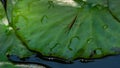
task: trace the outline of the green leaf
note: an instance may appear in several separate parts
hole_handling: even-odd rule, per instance
[[[6,28],[7,28],[3,22],[4,21],[6,21],[5,13],[2,5],[0,1],[0,61],[3,60],[7,60],[7,59],[5,55],[6,52],[8,47],[10,46],[6,43],[4,42],[8,41],[6,39]],[[11,44],[11,41],[9,41],[9,44]]]
[[[25,48],[22,43],[21,44],[21,40],[20,42],[19,40],[14,33],[14,31],[8,29],[11,29],[3,25],[1,26],[0,27],[0,53],[1,57],[0,55],[0,61],[2,61],[7,60],[6,55],[9,55],[7,54],[12,55],[10,54],[15,55],[16,55],[20,57],[21,58],[30,56],[34,53],[30,52],[27,48],[26,50],[26,46]]]
[[[69,1],[65,0],[36,0],[38,1],[32,0],[10,0],[12,1],[7,3],[9,4],[8,8],[12,8],[12,10],[8,10],[8,13],[11,17],[8,18],[11,20],[12,25],[11,25],[16,32],[17,35],[19,36],[20,40],[27,44],[25,44],[25,46],[34,51],[36,51],[40,53],[45,56],[51,56],[69,60],[73,60],[77,58],[88,58],[86,59],[94,58],[98,58],[103,57],[109,55],[113,55],[120,54],[120,38],[119,40],[120,34],[120,22],[116,20],[110,12],[108,8],[109,7],[104,6],[104,1],[102,0],[87,0],[85,4],[80,6],[81,5],[79,5],[75,3],[79,1],[78,0],[74,1],[74,0]],[[99,3],[99,2],[103,4],[93,6],[94,2],[95,4]],[[119,13],[117,13],[118,15],[117,17],[119,18]],[[120,7],[116,6],[115,8],[119,8]],[[115,4],[117,3],[113,3],[111,4]],[[116,1],[120,2],[119,0]],[[115,13],[117,12],[112,12]]]
[[[115,19],[116,18],[120,23],[120,6],[119,8],[120,4],[120,1],[118,0],[109,0],[108,5],[109,3],[109,8]]]
[[[4,61],[8,61],[6,56],[9,54],[12,55],[10,54],[14,55],[12,54],[19,56],[20,58],[27,57],[33,54],[34,53],[30,52],[28,49],[27,50],[25,46],[23,46],[22,42],[17,38],[13,29],[11,29],[13,28],[9,26],[8,23],[7,17],[6,17],[4,9],[1,3],[0,4],[0,14],[1,12],[0,17],[0,62]]]

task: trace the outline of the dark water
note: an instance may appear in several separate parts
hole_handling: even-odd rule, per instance
[[[100,59],[96,59],[94,62],[82,63],[81,62],[77,60],[78,61],[74,61],[74,63],[70,64],[64,64],[56,62],[49,61],[38,58],[39,57],[32,56],[28,58],[24,59],[24,61],[22,62],[28,63],[26,62],[38,63],[36,64],[41,64],[48,67],[49,68],[49,67],[52,68],[90,68],[88,67],[93,68],[120,68],[120,55],[118,56],[111,56],[104,58]],[[20,62],[20,59],[16,56],[10,56],[9,58],[10,60]]]
[[[96,60],[95,62],[84,63],[80,63],[79,61],[74,62],[76,63],[70,64],[63,64],[52,62],[45,62],[46,64],[53,68],[89,68],[87,67],[94,68],[120,68],[120,56],[114,56],[116,57],[111,57],[100,60]],[[44,62],[44,61],[43,60],[43,62]]]
[[[90,68],[88,67],[93,68],[120,68],[120,56],[111,56],[113,57],[108,57],[103,59],[95,60],[95,62],[82,63],[78,61],[76,61],[72,64],[63,64],[55,62],[45,61],[38,59],[31,59],[33,60],[44,63],[45,64],[53,68]]]

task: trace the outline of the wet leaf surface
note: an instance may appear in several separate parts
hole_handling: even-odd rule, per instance
[[[88,58],[86,59],[98,58],[103,57],[108,55],[119,54],[120,52],[118,51],[116,52],[115,48],[120,48],[120,39],[117,38],[120,37],[120,25],[119,21],[116,20],[109,11],[108,7],[102,5],[105,1],[105,5],[108,5],[107,0],[104,1],[100,0],[93,0],[81,1],[87,3],[85,4],[80,7],[76,5],[77,6],[67,6],[62,4],[57,3],[60,2],[60,1],[56,0],[40,0],[36,1],[32,0],[27,1],[19,0],[15,0],[17,1],[12,0],[11,3],[9,1],[8,4],[12,5],[13,10],[11,15],[12,25],[12,26],[20,37],[23,39],[22,41],[26,43],[25,45],[31,50],[38,52],[45,56],[51,56],[60,58],[70,60],[70,61],[78,58]],[[66,2],[61,0],[61,2],[62,3],[68,3],[71,1]],[[111,4],[110,5],[114,4],[115,3],[111,2],[108,0]],[[93,4],[97,4],[95,5],[93,7]],[[19,28],[19,30],[15,30],[18,28]],[[11,12],[10,10],[7,12]]]
[[[7,0],[7,5],[6,12],[5,14],[5,10],[2,5],[1,3],[0,6],[0,56],[0,61],[8,61],[8,59],[5,55],[15,55],[19,57],[19,58],[23,58],[28,57],[35,54],[39,54],[38,56],[48,60],[59,60],[64,62],[68,62],[73,61],[77,59],[91,59],[100,58],[111,55],[115,55],[120,54],[120,38],[119,40],[120,34],[120,13],[119,9],[120,3],[119,5],[120,0],[113,0],[115,1],[109,0],[68,0],[37,0]]]

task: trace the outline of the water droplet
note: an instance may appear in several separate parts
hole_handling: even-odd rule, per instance
[[[100,49],[98,49],[95,51],[97,55],[101,55],[102,53]]]
[[[68,43],[68,48],[71,52],[72,51],[76,48],[73,47],[78,44],[76,43],[79,43],[80,38],[77,36],[75,36],[71,38],[69,44]]]
[[[48,18],[45,14],[41,19],[41,23],[47,23]]]
[[[54,2],[52,1],[48,1],[49,6],[47,7],[49,8],[53,8],[54,6]]]
[[[108,28],[108,25],[104,25],[103,28],[106,29]]]
[[[100,5],[95,6],[99,9],[100,9],[104,8]]]
[[[91,43],[92,42],[92,38],[89,38],[87,41],[87,43]]]
[[[94,7],[98,4],[93,3],[95,4],[90,5],[93,7]]]

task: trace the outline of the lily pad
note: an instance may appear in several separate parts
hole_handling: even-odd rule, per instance
[[[1,12],[0,17],[0,62],[7,61],[8,61],[7,56],[8,54],[12,55],[10,54],[14,55],[12,54],[17,55],[21,58],[26,57],[27,57],[33,54],[33,53],[28,50],[28,48],[27,50],[25,46],[23,46],[22,42],[17,38],[13,29],[11,29],[13,28],[9,26],[8,23],[7,17],[6,17],[4,9],[1,3],[0,4],[0,14]]]
[[[120,4],[119,6],[120,2],[119,0],[109,0],[109,2],[108,3],[111,14],[113,14],[114,18],[116,18],[116,21],[117,19],[120,23],[120,6],[119,8]]]
[[[38,52],[45,56],[51,56],[60,58],[72,61],[78,58],[87,58],[85,59],[98,58],[103,57],[109,55],[113,55],[120,54],[120,38],[119,40],[120,34],[120,22],[116,20],[113,16],[109,11],[108,7],[101,5],[97,5],[93,6],[93,5],[88,3],[92,2],[91,3],[95,2],[96,3],[100,1],[102,4],[105,0],[87,0],[85,5],[77,5],[77,3],[74,7],[72,4],[74,4],[79,1],[77,0],[78,1],[71,0],[69,1],[65,0],[36,0],[38,1],[32,0],[10,0],[10,2],[8,1],[8,11],[9,18],[11,25],[16,32],[24,43],[26,43],[24,46],[28,47],[30,50]],[[113,13],[117,13],[118,15],[117,17],[119,18],[119,10],[116,9],[116,12],[113,11]],[[118,2],[115,8],[119,8],[119,4]],[[112,5],[113,5],[117,3],[112,3]],[[70,4],[71,1],[74,3]],[[120,2],[119,0],[116,1]],[[12,10],[9,9],[12,8]]]
[[[0,54],[5,56],[0,57],[0,61],[4,59],[7,60],[6,55],[7,54],[14,54],[23,57],[29,56],[33,54],[30,50],[35,51],[42,54],[44,56],[49,56],[56,57],[68,60],[68,61],[72,61],[78,58],[84,58],[88,59],[99,58],[109,55],[113,55],[120,54],[120,38],[119,40],[120,34],[120,22],[114,18],[110,11],[111,10],[115,17],[119,18],[119,7],[119,3],[115,3],[120,1],[118,0],[114,1],[108,0],[110,2],[109,4],[109,8],[102,5],[104,4],[103,0],[86,0],[84,5],[83,5],[77,1],[73,0],[68,1],[60,0],[8,0],[7,3],[7,12],[8,20],[10,24],[7,26],[3,25],[3,21],[2,23],[3,18],[6,18],[4,9],[3,8],[1,4],[0,7],[0,13],[4,14],[0,16]],[[99,5],[95,5],[93,6],[94,3],[97,4],[97,2],[103,4]],[[112,5],[115,5],[116,10],[112,10],[114,6]],[[8,28],[12,28],[11,30]]]

